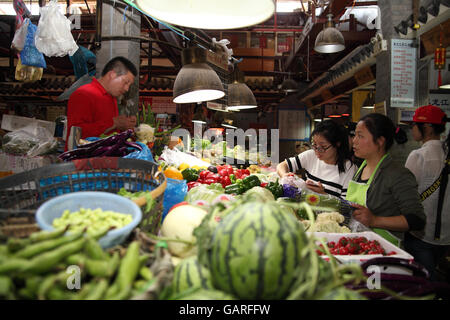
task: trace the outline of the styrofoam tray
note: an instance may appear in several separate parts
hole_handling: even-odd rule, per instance
[[[337,242],[342,237],[356,238],[357,237],[365,237],[370,241],[377,240],[387,253],[393,251],[397,252],[395,255],[391,255],[388,257],[394,257],[412,260],[415,258],[405,251],[386,240],[376,233],[375,232],[367,231],[368,232],[346,233],[337,233],[315,232],[311,233],[307,232],[308,235],[312,235],[317,238],[324,238],[325,243],[332,241]],[[380,254],[373,254],[369,255],[333,255],[342,263],[357,263],[361,264],[370,259],[384,256]],[[379,266],[382,268],[381,272],[389,273],[404,274],[411,275],[412,273],[410,270],[399,266]],[[325,260],[329,260],[328,256],[324,255],[322,256]]]

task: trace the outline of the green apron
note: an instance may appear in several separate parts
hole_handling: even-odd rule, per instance
[[[367,207],[366,203],[367,199],[367,192],[374,177],[376,172],[383,161],[387,155],[386,153],[381,159],[377,165],[374,171],[367,182],[368,183],[362,183],[355,181],[351,180],[348,186],[346,200],[356,203],[363,206]],[[388,231],[384,229],[376,228],[372,228],[373,231],[388,241],[397,246],[400,246],[400,239],[396,237]],[[355,176],[356,178],[366,165],[366,160],[364,160],[357,172]]]

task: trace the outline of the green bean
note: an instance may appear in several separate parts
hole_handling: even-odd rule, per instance
[[[85,264],[87,258],[84,254],[80,253],[76,253],[76,254],[71,255],[66,258],[65,261],[68,265],[78,265],[79,267],[83,267]]]
[[[39,286],[37,293],[37,296],[39,300],[45,300],[46,298],[47,292],[53,287],[57,280],[58,276],[58,274],[51,274],[45,278]]]
[[[123,289],[119,291],[116,295],[112,296],[109,300],[124,300],[128,299],[131,293],[132,287],[132,285],[128,285]]]
[[[89,283],[83,284],[82,288],[72,297],[72,300],[84,300],[88,294],[89,294],[93,286],[94,288],[95,284],[96,283],[90,282]]]
[[[109,268],[109,264],[110,264],[109,260],[102,260],[104,261],[99,260],[95,260],[87,258],[85,262],[86,271],[92,276],[95,277],[108,277],[112,276],[108,273],[110,272]]]
[[[7,245],[0,245],[0,256],[5,256],[9,255],[9,251]]]
[[[8,251],[11,253],[13,253],[22,249],[26,247],[30,242],[31,241],[27,238],[23,239],[15,238],[9,238],[7,244]]]
[[[0,276],[0,297],[7,297],[12,293],[14,289],[14,285],[10,277],[2,276]]]
[[[108,254],[106,253],[95,239],[89,236],[88,235],[84,249],[85,252],[89,258],[97,260],[105,260],[108,258]]]
[[[150,256],[149,254],[144,254],[139,257],[139,264],[141,267],[146,265],[147,261],[149,260]]]
[[[105,227],[99,231],[94,233],[90,235],[93,239],[98,240],[104,236],[111,230],[115,229],[115,227],[113,227],[107,226],[109,227]]]
[[[25,287],[33,297],[36,296],[37,292],[38,292],[39,286],[42,282],[43,281],[43,277],[39,276],[30,276],[32,277],[27,277],[25,280]]]
[[[86,296],[85,300],[98,300],[102,299],[108,288],[108,282],[107,280],[103,278],[98,281],[94,287],[94,289]]]
[[[46,230],[38,232],[32,233],[29,237],[30,242],[33,243],[57,238],[62,236],[67,230],[69,226],[59,228],[52,231],[48,231]]]
[[[31,293],[29,289],[27,288],[22,288],[18,290],[18,294],[21,299],[24,299],[31,300],[35,299],[35,295]]]
[[[85,242],[85,238],[83,238],[70,243],[66,244],[59,247],[50,251],[43,253],[33,258],[23,270],[22,269],[23,273],[38,274],[44,273],[49,271],[60,262],[64,260],[66,257],[78,252],[83,248]]]
[[[108,288],[106,291],[105,298],[103,299],[107,300],[110,300],[110,298],[115,296],[118,292],[119,291],[119,287],[117,283],[115,283],[109,287]]]
[[[127,251],[120,264],[118,274],[116,280],[119,286],[120,292],[123,292],[127,287],[131,287],[133,282],[137,275],[139,271],[139,241],[133,241],[129,246]]]
[[[74,241],[80,238],[84,234],[80,233],[74,234],[60,237],[60,238],[48,240],[32,244],[17,252],[13,255],[18,258],[30,258],[35,256],[46,251],[51,250],[60,246]]]
[[[1,264],[0,265],[0,275],[3,274],[14,272],[19,272],[28,266],[29,262],[28,260],[16,258],[11,258]]]
[[[145,288],[148,282],[144,280],[139,280],[135,281],[133,285],[134,289],[141,290]]]
[[[49,300],[64,300],[68,299],[69,295],[69,291],[68,293],[67,290],[57,287],[53,287],[48,291],[47,296]]]
[[[153,273],[152,272],[148,267],[145,266],[140,269],[139,274],[142,278],[148,281],[152,280],[154,277]]]

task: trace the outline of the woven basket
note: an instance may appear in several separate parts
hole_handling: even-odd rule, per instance
[[[69,162],[50,165],[13,175],[0,179],[0,232],[6,236],[25,237],[39,229],[35,223],[34,216],[35,210],[45,201],[63,194],[80,191],[102,191],[117,193],[121,188],[125,188],[128,192],[150,191],[156,204],[147,212],[145,210],[146,198],[140,198],[135,201],[142,208],[143,216],[139,228],[146,232],[157,234],[160,228],[164,193],[167,183],[164,175],[159,172],[157,164],[149,161],[134,159],[111,157],[101,157],[76,160]]]

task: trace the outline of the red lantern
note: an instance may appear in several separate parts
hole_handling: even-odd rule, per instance
[[[439,47],[435,49],[435,69],[442,69],[445,67],[446,57],[446,48],[442,47]]]
[[[434,62],[435,67],[438,71],[438,86],[439,88],[442,84],[441,69],[445,68],[446,60],[446,48],[442,46],[442,42],[443,34],[441,30],[440,35],[440,45],[439,47],[435,49],[435,64]]]

